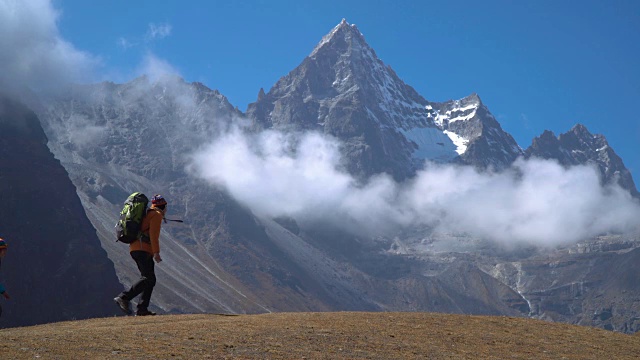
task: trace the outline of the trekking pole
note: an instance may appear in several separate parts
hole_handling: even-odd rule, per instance
[[[166,224],[168,220],[169,221],[182,223],[185,221],[178,219],[171,219],[163,218],[163,219]]]

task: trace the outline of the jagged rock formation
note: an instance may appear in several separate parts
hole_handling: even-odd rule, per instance
[[[2,262],[2,272],[7,291],[13,297],[2,304],[4,309],[0,324],[4,326],[22,326],[57,321],[114,315],[113,294],[121,289],[112,264],[101,247],[95,231],[88,219],[67,173],[47,147],[47,139],[35,114],[24,106],[4,96],[0,96],[0,193],[0,236],[6,239],[9,245],[8,255]]]
[[[480,169],[499,171],[509,167],[523,152],[511,135],[502,130],[501,126],[475,93],[460,100],[441,103],[431,103],[428,107],[430,111],[429,116],[435,119],[435,124],[445,132],[457,146],[457,151],[460,155],[459,163],[475,166]]]
[[[608,143],[604,135],[592,135],[583,124],[577,124],[569,131],[557,137],[550,131],[546,131],[540,136],[533,139],[531,146],[525,150],[526,158],[534,157],[557,160],[561,164],[565,166],[584,164],[592,164],[598,167],[604,184],[616,183],[636,197],[640,196],[630,173],[624,165],[622,160]]]

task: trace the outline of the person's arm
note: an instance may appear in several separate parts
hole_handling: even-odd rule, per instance
[[[162,216],[163,215],[154,210],[153,216],[149,220],[149,234],[151,245],[153,255],[156,262],[160,262],[162,260],[160,256],[160,248],[159,239],[162,221]]]

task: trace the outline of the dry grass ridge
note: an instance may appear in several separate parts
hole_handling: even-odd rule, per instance
[[[55,323],[36,326],[0,330],[0,357],[4,359],[286,359],[592,359],[640,359],[640,336],[632,336],[593,328],[519,318],[438,314],[432,313],[385,313],[339,312],[335,313],[279,313],[256,315],[223,316],[217,315],[170,315],[139,317],[117,317]]]

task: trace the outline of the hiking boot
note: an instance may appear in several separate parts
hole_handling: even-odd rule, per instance
[[[125,314],[129,315],[133,312],[132,311],[130,307],[130,303],[129,301],[118,296],[114,298],[114,301]]]
[[[141,309],[136,311],[136,316],[151,316],[156,315],[156,313],[148,310],[149,309]]]

